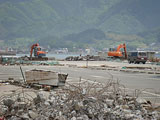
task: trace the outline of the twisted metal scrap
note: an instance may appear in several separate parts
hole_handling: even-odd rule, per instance
[[[11,113],[11,109],[13,108],[15,104],[20,102],[24,104],[25,105],[23,109],[24,110],[28,111],[26,109],[27,106],[28,108],[31,107],[33,104],[33,98],[30,94],[26,93],[31,91],[36,94],[35,91],[31,90],[25,90],[22,88],[19,89],[15,90],[13,93],[1,96],[0,99],[0,108],[3,108],[5,106],[4,103],[5,100],[9,100],[9,99],[13,101],[11,102],[13,102],[11,106],[8,106],[8,110],[6,114],[2,114],[0,111],[0,116],[4,116],[6,118],[9,116],[19,116],[15,113]],[[18,106],[17,110],[18,112],[20,108]]]
[[[14,92],[14,94],[1,97],[0,100],[0,105],[3,105],[3,100],[9,98],[11,98],[15,103],[19,101],[18,99],[21,99],[21,101],[25,102],[27,106],[25,110],[23,112],[28,114],[29,110],[37,109],[36,110],[36,114],[37,112],[38,116],[35,120],[44,119],[59,119],[56,117],[62,117],[62,116],[67,119],[65,120],[69,120],[74,116],[78,117],[81,116],[86,117],[86,116],[90,119],[98,120],[103,118],[108,119],[119,119],[117,118],[125,119],[124,116],[117,115],[117,113],[113,113],[119,108],[116,108],[116,105],[124,105],[129,104],[130,100],[135,101],[136,97],[131,97],[127,96],[124,85],[119,84],[119,81],[108,80],[105,84],[103,83],[99,83],[95,82],[91,83],[86,81],[82,83],[82,81],[75,85],[73,84],[66,83],[66,84],[67,85],[60,89],[55,90],[52,92],[50,92],[49,98],[44,100],[46,101],[41,101],[37,103],[35,103],[33,98],[25,90],[19,91]],[[2,116],[8,117],[9,115],[13,115],[18,117],[22,117],[17,115],[19,114],[6,114]],[[106,104],[106,100],[111,100],[112,104]],[[120,97],[123,97],[122,101],[118,101]],[[121,113],[121,110],[117,112]],[[145,115],[148,117],[146,114]]]

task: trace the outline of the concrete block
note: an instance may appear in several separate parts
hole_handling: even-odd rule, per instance
[[[68,74],[60,73],[52,71],[39,70],[33,69],[34,70],[30,70],[25,72],[26,82],[29,83],[33,83],[48,85],[58,86],[59,83],[65,83],[65,82],[67,78]]]

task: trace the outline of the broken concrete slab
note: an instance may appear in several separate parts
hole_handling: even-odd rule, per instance
[[[29,114],[30,118],[34,119],[38,117],[39,115],[37,113],[30,110],[28,114]]]
[[[41,70],[33,69],[34,70],[30,70],[25,72],[26,82],[29,83],[35,83],[43,85],[50,85],[55,86],[64,85],[66,81],[68,74],[62,73],[60,73],[52,71]]]

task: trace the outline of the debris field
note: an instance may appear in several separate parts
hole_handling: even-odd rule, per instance
[[[116,81],[110,80],[105,84],[84,82],[80,82],[76,84],[72,84],[66,83],[66,85],[62,87],[51,90],[52,91],[45,92],[42,90],[24,89],[24,88],[14,91],[9,95],[4,95],[0,97],[0,116],[2,120],[160,120],[160,107],[154,107],[151,102],[139,97],[138,95],[131,96],[126,93],[125,87]],[[28,91],[32,91],[35,95],[34,96],[28,93]]]

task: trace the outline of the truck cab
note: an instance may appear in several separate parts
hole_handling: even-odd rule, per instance
[[[143,51],[135,51],[133,52],[128,52],[128,61],[131,65],[131,63],[137,64],[141,63],[145,64],[147,60],[147,52]]]

